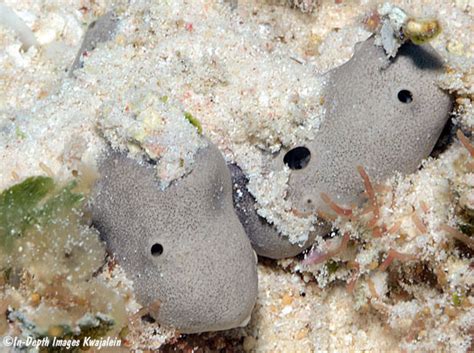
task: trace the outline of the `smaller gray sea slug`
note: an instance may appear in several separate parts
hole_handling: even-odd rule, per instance
[[[159,323],[173,326],[183,333],[191,333],[229,329],[246,324],[256,301],[257,287],[256,256],[233,208],[231,177],[221,153],[212,143],[196,152],[194,168],[189,174],[173,182],[165,190],[161,189],[153,167],[146,163],[141,163],[118,152],[109,152],[100,164],[100,177],[94,189],[92,208],[93,220],[106,242],[108,250],[112,253],[134,283],[134,289],[140,304],[150,309],[150,313]]]

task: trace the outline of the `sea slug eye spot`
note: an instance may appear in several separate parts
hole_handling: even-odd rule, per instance
[[[151,255],[155,257],[159,256],[163,253],[163,249],[164,250],[162,245],[158,243],[156,243],[152,245],[151,250]]]
[[[411,91],[407,90],[403,89],[405,90],[400,90],[398,93],[398,98],[400,102],[405,103],[411,103],[413,100],[413,96]]]
[[[293,170],[297,170],[305,168],[308,164],[311,158],[311,153],[308,148],[300,146],[301,147],[296,147],[287,152],[284,157],[283,161],[289,168]]]

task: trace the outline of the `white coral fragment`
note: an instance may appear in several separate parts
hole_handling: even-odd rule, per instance
[[[395,57],[396,53],[403,42],[402,35],[402,28],[408,19],[408,15],[400,8],[387,3],[385,3],[380,7],[378,11],[382,19],[382,23],[380,32],[376,37],[376,44],[377,44],[383,47],[388,57]]]

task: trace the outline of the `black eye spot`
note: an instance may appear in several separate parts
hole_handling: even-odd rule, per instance
[[[305,147],[300,146],[292,149],[286,153],[283,160],[285,164],[287,164],[290,169],[297,170],[305,168],[308,164],[311,158],[311,154],[309,150]]]
[[[164,250],[162,245],[158,243],[154,243],[151,248],[151,252],[152,256],[159,256],[163,253],[163,249]]]
[[[400,90],[398,93],[398,98],[400,102],[405,103],[410,103],[413,101],[413,97],[412,93],[408,90]]]

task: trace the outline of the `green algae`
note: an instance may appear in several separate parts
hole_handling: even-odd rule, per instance
[[[18,127],[16,127],[15,132],[15,134],[17,138],[22,140],[26,138],[26,134]]]
[[[340,263],[339,263],[335,261],[331,260],[327,262],[326,265],[328,273],[328,274],[332,274],[336,272],[340,267],[341,266]]]
[[[42,207],[38,209],[37,216],[37,220],[38,224],[45,224],[55,218],[60,216],[64,211],[68,211],[72,210],[81,205],[85,198],[81,193],[76,193],[72,190],[77,186],[77,181],[73,181],[68,183],[65,187],[61,188],[56,192],[46,201]]]
[[[23,235],[28,228],[34,226],[43,226],[45,225],[65,210],[70,210],[79,205],[84,199],[83,195],[72,191],[76,184],[75,180],[71,182],[64,187],[57,187],[53,179],[49,177],[41,176],[33,176],[3,191],[0,195],[0,246],[6,250],[10,249],[15,238]]]
[[[461,299],[460,295],[458,293],[454,292],[452,295],[452,304],[456,307],[460,306],[462,302]]]
[[[31,177],[22,182],[11,187],[0,194],[0,238],[3,242],[8,237],[21,235],[27,227],[33,224],[38,204],[46,195],[52,191],[54,187],[54,183],[52,179],[47,177],[37,176],[39,177]]]
[[[185,111],[184,116],[193,126],[195,126],[199,134],[202,135],[202,126],[199,120],[192,115],[191,113]]]

